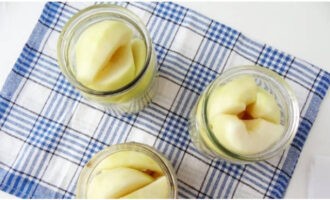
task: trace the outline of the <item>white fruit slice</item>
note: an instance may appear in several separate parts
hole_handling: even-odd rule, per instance
[[[111,169],[120,167],[124,167],[131,168],[144,172],[148,173],[153,176],[156,177],[164,174],[162,170],[159,166],[153,159],[146,155],[142,153],[134,151],[120,151],[122,152],[115,153],[111,155],[106,158],[101,162],[98,165],[95,169],[95,171],[98,171],[106,169]]]
[[[254,118],[262,118],[268,121],[275,123],[280,123],[280,118],[281,114],[280,113],[280,109],[274,97],[270,93],[265,90],[261,88],[258,88],[257,97],[255,102],[247,107],[247,112]]]
[[[135,76],[135,69],[132,51],[130,45],[128,44],[117,49],[117,50],[110,59],[108,63],[95,77],[93,81],[89,86],[93,89],[102,91],[115,90],[120,88],[127,84],[133,80]]]
[[[240,119],[235,115],[219,114],[210,119],[210,126],[215,136],[219,143],[229,150],[233,151],[233,152],[242,154],[246,154],[247,148],[246,150],[247,143],[249,139],[249,135],[246,129],[245,125],[241,119]]]
[[[118,198],[130,193],[146,185],[151,183],[154,179],[150,176],[144,173],[134,169],[126,168],[116,168],[109,170],[104,170],[95,175],[92,179],[89,185],[87,193],[87,198],[104,198],[102,199],[111,198]]]
[[[169,196],[169,190],[170,190],[168,181],[166,177],[164,176],[160,177],[160,178],[146,186],[143,187],[121,198],[130,199],[136,199],[140,198],[147,199],[161,199],[168,198]]]
[[[232,114],[236,115],[242,112],[246,109],[246,106],[254,102],[256,98],[257,90],[257,86],[252,76],[241,76],[229,82],[222,86],[220,86],[214,90],[210,96],[208,101],[207,112],[209,119],[216,115],[221,113],[228,114]]]
[[[284,132],[284,128],[281,124],[277,124],[270,122],[267,121],[263,119],[254,119],[252,120],[246,120],[244,121],[245,125],[250,137],[249,153],[253,154],[256,153],[264,151],[280,139]]]
[[[141,39],[137,38],[134,38],[131,42],[132,49],[134,61],[136,72],[136,76],[140,73],[144,66],[146,57],[146,47],[144,43]]]
[[[267,149],[279,139],[283,133],[283,126],[281,125],[275,124],[262,119],[246,120],[241,120],[235,115],[220,114],[213,117],[210,121],[210,126],[215,136],[219,142],[221,144],[228,149],[236,153],[244,155],[253,154],[261,152]]]
[[[75,47],[76,65],[75,71],[77,79],[83,84],[96,90],[112,90],[117,88],[124,83],[111,84],[118,82],[118,76],[126,82],[132,78],[129,72],[125,77],[122,76],[123,72],[128,72],[132,70],[133,78],[135,73],[135,69],[133,60],[130,45],[130,41],[132,37],[132,32],[130,28],[122,22],[116,21],[108,21],[110,20],[97,23],[88,28],[82,33],[77,42]],[[111,78],[103,80],[103,73],[110,73],[105,76],[114,76],[114,80],[110,82]],[[117,66],[120,64],[124,64],[120,68]],[[110,81],[108,86],[108,81]]]

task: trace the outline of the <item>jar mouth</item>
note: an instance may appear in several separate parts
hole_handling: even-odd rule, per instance
[[[164,174],[168,179],[170,186],[170,194],[169,194],[171,198],[177,198],[177,180],[173,168],[167,159],[150,146],[141,143],[133,142],[129,142],[127,143],[123,143],[114,145],[106,148],[102,150],[93,156],[86,164],[80,173],[77,185],[77,193],[76,191],[77,198],[86,198],[86,186],[90,181],[91,177],[94,173],[94,170],[98,165],[101,162],[106,158],[111,155],[123,151],[136,151],[145,154],[157,162],[161,169],[163,170]]]
[[[98,96],[111,95],[115,95],[121,93],[123,93],[133,87],[139,82],[146,72],[149,65],[152,59],[152,42],[150,38],[149,33],[141,19],[136,15],[132,12],[125,8],[120,6],[107,4],[100,4],[88,7],[80,11],[70,18],[63,28],[57,42],[57,54],[59,65],[64,74],[76,88],[86,93]],[[75,77],[73,69],[73,62],[71,58],[73,47],[74,49],[75,43],[71,40],[78,39],[81,33],[88,27],[98,22],[109,19],[114,20],[119,20],[124,22],[133,27],[139,34],[142,38],[145,43],[146,47],[146,57],[144,65],[142,69],[138,75],[131,81],[127,84],[122,87],[115,90],[104,91],[100,91],[89,88],[84,85],[78,81]],[[83,31],[78,29],[84,27]]]
[[[285,80],[276,73],[268,69],[258,66],[236,66],[226,71],[216,79],[214,83],[207,88],[203,104],[202,113],[202,122],[206,129],[206,133],[210,140],[215,146],[226,154],[238,161],[248,162],[255,161],[265,160],[270,158],[276,155],[279,151],[284,149],[293,139],[298,128],[299,120],[299,107],[297,99],[295,95],[290,87],[285,81]],[[281,115],[281,124],[284,123],[285,130],[281,138],[274,144],[272,146],[261,152],[253,154],[239,154],[232,151],[223,145],[217,140],[215,135],[209,126],[209,120],[207,114],[207,110],[209,97],[214,88],[227,82],[240,75],[245,75],[248,74],[261,79],[264,79],[273,86],[276,87],[277,92],[281,93],[285,103],[284,108],[281,107],[281,113],[283,113],[284,117]]]

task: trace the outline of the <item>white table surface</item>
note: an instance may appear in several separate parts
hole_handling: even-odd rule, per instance
[[[329,57],[330,49],[330,3],[326,3],[270,2],[272,3],[258,2],[251,3],[243,2],[180,2],[180,4],[193,9],[234,28],[257,40],[271,45],[279,49],[317,65],[330,72],[330,61]],[[41,12],[44,4],[42,2],[28,3],[24,2],[8,3],[0,2],[0,87],[1,87],[34,27]],[[328,133],[330,129],[330,125],[326,111],[330,111],[330,98],[328,93],[321,106],[320,111],[308,138],[285,196],[287,198],[307,198],[307,192],[308,174],[311,160],[316,155],[321,155],[330,156],[330,134]],[[5,198],[16,198],[0,191],[0,199]]]

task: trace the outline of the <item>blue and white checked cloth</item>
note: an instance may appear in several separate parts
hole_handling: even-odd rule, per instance
[[[196,12],[172,3],[148,3],[119,3],[134,12],[143,19],[149,30],[155,47],[161,74],[158,79],[160,85],[159,92],[151,104],[136,115],[117,117],[86,101],[79,94],[68,82],[60,72],[56,59],[56,43],[60,32],[67,20],[80,9],[86,7],[88,3],[47,3],[34,30],[6,81],[0,96],[0,189],[23,198],[74,198],[77,179],[84,164],[98,151],[109,145],[130,141],[139,141],[153,146],[165,155],[172,163],[177,173],[179,182],[179,198],[230,198],[234,197],[265,198],[279,198],[283,197],[305,141],[317,115],[319,107],[327,91],[330,81],[330,74],[311,64],[269,46],[250,39],[243,34],[225,25],[210,19]],[[299,129],[289,149],[271,160],[243,166],[226,163],[222,161],[209,159],[196,151],[189,138],[187,124],[189,112],[200,94],[209,83],[225,70],[234,65],[257,64],[273,70],[282,75],[295,91],[301,108]]]

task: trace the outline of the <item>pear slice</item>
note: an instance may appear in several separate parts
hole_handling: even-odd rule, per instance
[[[138,38],[134,38],[131,42],[132,51],[134,60],[136,75],[134,76],[137,76],[142,70],[144,66],[146,58],[146,46],[144,42],[140,39]]]
[[[242,154],[246,154],[247,150],[249,153],[249,150],[245,147],[250,145],[246,143],[250,142],[249,141],[249,137],[250,137],[246,129],[244,122],[235,115],[221,114],[218,115],[215,115],[210,121],[210,126],[215,136],[219,143],[223,145],[226,148],[236,153]]]
[[[267,121],[263,119],[243,120],[240,119],[235,115],[220,114],[213,117],[210,122],[210,126],[217,140],[226,148],[236,153],[243,155],[253,154],[261,152],[267,149],[279,139],[283,133],[284,129],[282,125],[272,123]]]
[[[97,167],[96,166],[95,171],[98,171],[106,169],[111,169],[121,167],[125,167],[135,169],[149,174],[153,176],[153,177],[157,177],[164,174],[163,173],[163,172],[159,165],[151,158],[143,153],[138,152],[134,151],[120,151],[122,152],[115,153],[109,156],[99,163]]]
[[[274,97],[267,91],[259,87],[258,89],[256,101],[252,104],[247,107],[247,112],[254,118],[262,118],[268,121],[278,124],[280,123],[280,119],[281,115],[280,113],[280,109]]]
[[[111,198],[118,198],[130,193],[142,187],[151,183],[154,179],[150,176],[144,173],[134,169],[126,168],[116,168],[109,170],[103,170],[94,176],[91,181],[88,187],[87,194],[87,198],[104,198],[102,199]]]
[[[166,177],[164,176],[162,176],[155,181],[146,186],[143,187],[121,198],[128,199],[137,199],[141,198],[146,199],[161,199],[168,198],[169,196],[169,192],[170,188],[169,187],[169,183]]]
[[[93,81],[89,86],[90,88],[101,91],[106,91],[119,89],[133,80],[135,76],[135,68],[132,51],[130,45],[131,44],[127,44],[118,48],[117,50],[110,59],[108,63],[95,77]]]
[[[257,86],[252,76],[243,75],[229,82],[222,86],[220,86],[213,91],[209,98],[208,103],[207,112],[209,119],[216,115],[221,113],[228,114],[232,114],[236,115],[242,112],[246,109],[246,106],[254,102],[256,98],[257,90]]]
[[[248,149],[247,153],[249,154],[253,154],[261,152],[265,150],[271,146],[277,141],[278,141],[283,134],[284,132],[284,126],[280,124],[276,124],[263,119],[254,119],[252,120],[246,120],[244,121],[245,125],[250,137],[247,149]]]
[[[80,36],[75,47],[75,71],[78,82],[79,81],[83,84],[96,90],[112,90],[116,89],[132,78],[132,74],[135,75],[135,70],[133,58],[129,58],[132,54],[130,46],[130,42],[133,33],[129,27],[122,22],[110,20],[106,20],[95,24],[86,29]],[[125,82],[122,83],[117,83],[119,77]],[[130,73],[123,75],[123,72],[132,71],[131,75]],[[124,69],[119,70],[118,66],[122,64],[124,65],[119,67]],[[109,79],[104,79],[104,76],[109,76]],[[115,76],[113,81],[111,81],[111,76]],[[106,73],[112,73],[110,74],[104,74]]]

